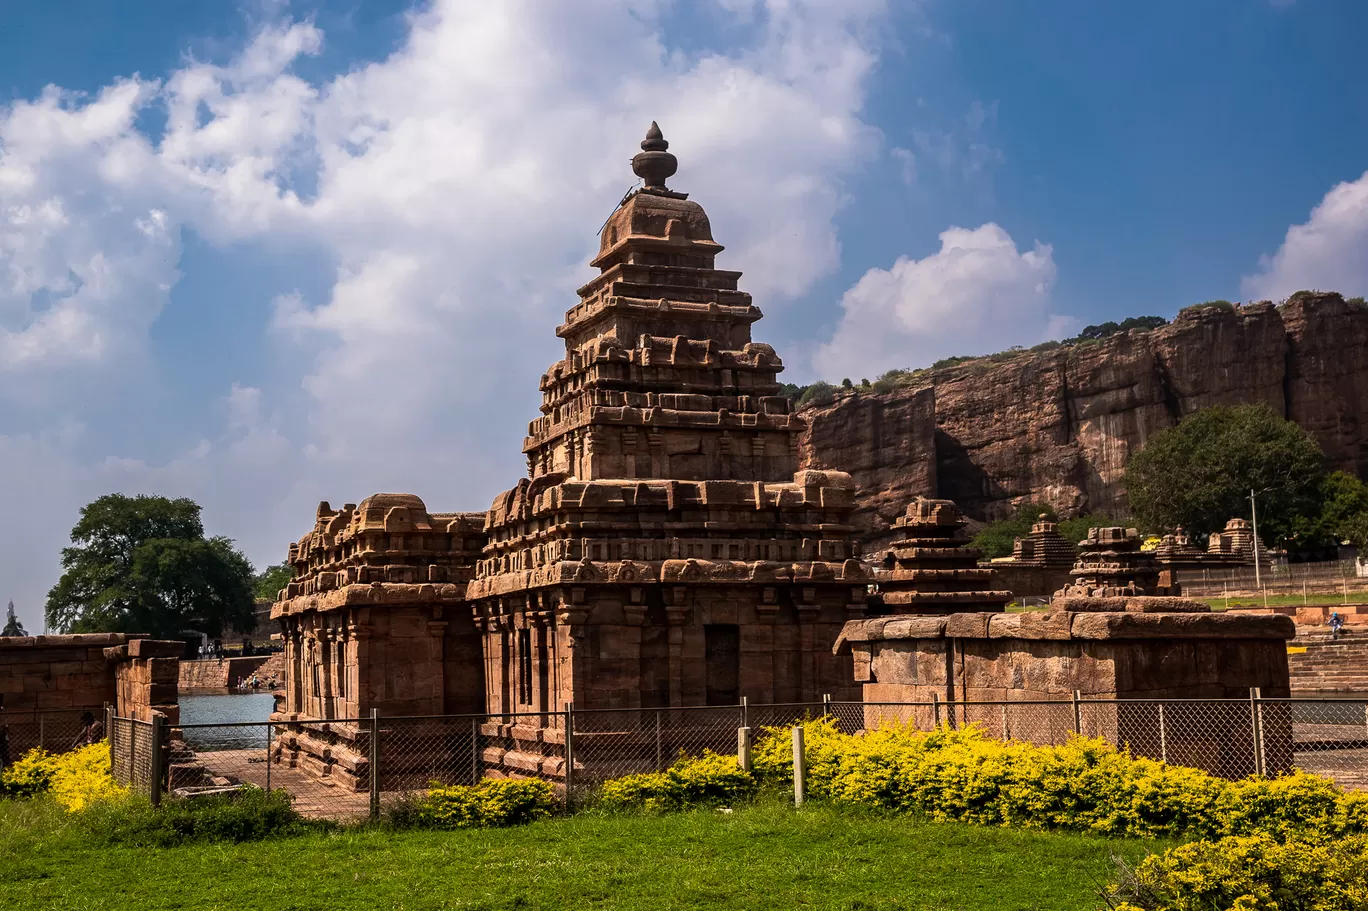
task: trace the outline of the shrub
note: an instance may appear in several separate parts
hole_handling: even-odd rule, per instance
[[[235,793],[164,801],[157,807],[140,797],[99,806],[82,815],[82,823],[96,841],[107,844],[137,847],[169,847],[186,843],[223,842],[236,843],[254,841],[273,836],[299,834],[313,824],[306,824],[292,806],[292,797],[282,790],[268,791],[245,785]]]
[[[1077,737],[1058,747],[992,740],[976,728],[922,732],[892,724],[856,736],[841,734],[829,718],[805,723],[808,769],[807,792],[813,797],[913,814],[936,820],[1042,829],[1068,829],[1115,837],[1217,837],[1266,835],[1277,840],[1321,841],[1368,834],[1368,795],[1346,794],[1327,780],[1301,772],[1273,779],[1253,777],[1231,782],[1197,770],[1133,756],[1100,740]],[[767,729],[753,750],[755,772],[765,782],[791,781],[791,741],[788,728]]]
[[[736,758],[707,751],[701,759],[682,758],[664,772],[634,774],[604,782],[599,795],[600,805],[612,809],[641,809],[649,811],[677,810],[693,806],[727,805],[753,797],[758,789],[756,777],[738,767]]]
[[[400,828],[454,829],[467,828],[500,827],[527,823],[550,816],[554,807],[554,792],[549,782],[533,779],[485,779],[475,785],[435,785],[424,795],[417,795],[400,802],[389,814],[391,824]]]
[[[51,754],[37,747],[0,772],[0,793],[13,797],[26,798],[49,792],[60,805],[69,812],[80,811],[95,802],[114,799],[127,795],[127,789],[116,784],[110,773],[108,743],[100,742],[61,754]]]
[[[1279,911],[1293,908],[1308,911],[1356,911],[1368,906],[1368,840],[1361,836],[1332,844],[1281,843],[1265,834],[1192,842],[1146,858],[1133,869],[1118,861],[1121,876],[1105,895],[1110,905],[1119,911],[1207,911],[1212,908],[1236,911]]]
[[[50,785],[55,757],[40,748],[35,748],[16,761],[0,771],[0,792],[7,796],[21,798],[32,797],[47,791]]]
[[[826,382],[818,381],[806,387],[797,402],[798,407],[804,407],[809,405],[818,406],[830,405],[835,399],[835,387]]]

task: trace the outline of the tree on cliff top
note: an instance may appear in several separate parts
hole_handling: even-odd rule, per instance
[[[109,494],[85,506],[71,534],[72,546],[62,550],[63,575],[47,596],[46,615],[51,628],[61,632],[140,632],[171,639],[191,630],[217,637],[227,625],[246,631],[253,625],[254,577],[251,565],[226,537],[205,538],[198,505],[189,499]]]
[[[2,631],[0,629],[0,637],[25,637],[27,633],[19,620],[18,620],[13,601],[8,602],[6,623]]]
[[[1281,417],[1265,404],[1211,407],[1188,416],[1177,425],[1159,432],[1129,461],[1124,481],[1132,511],[1143,527],[1154,530],[1183,526],[1191,533],[1204,536],[1223,528],[1229,518],[1250,516],[1249,493],[1256,492],[1260,537],[1268,543],[1293,540],[1300,517],[1318,514],[1324,458],[1318,445],[1300,426]]]

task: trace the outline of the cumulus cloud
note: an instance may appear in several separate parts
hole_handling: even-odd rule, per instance
[[[177,279],[182,231],[190,230],[226,251],[241,243],[301,243],[322,251],[335,273],[323,291],[305,281],[277,289],[270,326],[303,367],[298,387],[236,386],[218,406],[223,431],[173,452],[101,453],[98,439],[17,434],[0,440],[1,495],[43,489],[50,521],[38,537],[14,524],[0,539],[0,554],[20,535],[40,541],[44,559],[3,566],[30,605],[55,578],[56,553],[82,502],[111,489],[148,490],[199,498],[212,528],[238,538],[258,563],[277,561],[321,498],[354,500],[377,489],[414,490],[440,509],[480,508],[523,472],[518,445],[538,402],[537,377],[561,349],[552,331],[587,276],[597,227],[633,180],[627,162],[650,121],[658,119],[682,164],[673,184],[707,206],[727,264],[746,269],[744,285],[771,314],[838,266],[841,251],[833,219],[845,203],[843,176],[879,154],[880,133],[861,119],[867,81],[877,63],[883,0],[720,3],[749,40],[724,51],[681,47],[671,39],[659,0],[594,0],[586,3],[437,1],[411,12],[406,37],[392,55],[313,82],[296,72],[298,60],[319,52],[328,38],[312,22],[271,22],[226,63],[190,60],[161,80],[125,79],[88,98],[54,90],[0,110],[0,365],[8,395],[41,395],[78,415],[91,382],[126,375],[146,360],[147,338]]]
[[[819,374],[828,377],[871,378],[887,370],[924,366],[947,356],[989,353],[1015,345],[1041,342],[1062,327],[1061,318],[1050,312],[1050,294],[1056,273],[1051,247],[1038,243],[1023,252],[1003,228],[990,222],[975,229],[953,227],[940,234],[940,250],[920,260],[901,257],[888,269],[871,268],[842,298],[843,316],[832,339],[820,347],[814,361]]]
[[[1347,295],[1361,296],[1368,292],[1368,172],[1356,180],[1336,184],[1312,211],[1307,222],[1289,227],[1282,244],[1273,255],[1261,257],[1259,272],[1243,278],[1243,293],[1250,299],[1282,300],[1296,291],[1314,289],[1339,291]]]

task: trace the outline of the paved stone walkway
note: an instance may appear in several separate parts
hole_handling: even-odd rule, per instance
[[[369,812],[369,795],[335,785],[332,781],[319,778],[304,770],[276,764],[270,767],[270,788],[285,790],[293,796],[295,809],[306,818],[348,820],[364,818]],[[264,749],[202,751],[195,753],[196,758],[212,775],[267,788],[267,766]],[[381,797],[392,799],[398,795],[388,794]]]

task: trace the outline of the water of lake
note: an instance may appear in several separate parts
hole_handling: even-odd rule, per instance
[[[269,693],[234,694],[225,692],[186,694],[180,696],[180,720],[183,725],[200,724],[228,724],[244,722],[267,722],[274,705],[274,696]],[[184,730],[186,744],[196,750],[239,749],[265,747],[267,727],[263,724],[259,726],[236,728],[192,728]]]

